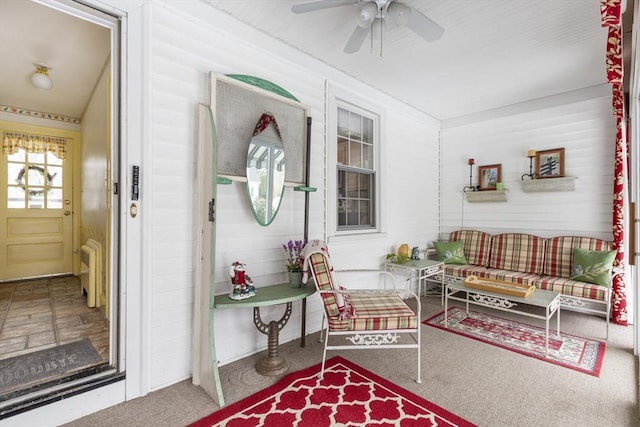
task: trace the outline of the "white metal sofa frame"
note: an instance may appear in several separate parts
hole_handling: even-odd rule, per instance
[[[417,350],[417,373],[416,382],[421,384],[421,341],[420,337],[421,315],[421,305],[419,297],[413,291],[395,289],[395,277],[388,272],[379,270],[341,270],[340,273],[378,273],[392,280],[393,289],[345,289],[339,286],[335,278],[331,265],[324,254],[316,253],[308,257],[308,265],[323,303],[323,315],[321,336],[324,346],[320,378],[323,378],[327,350],[352,349],[377,349],[388,348]],[[330,337],[344,337],[352,344],[329,344]],[[403,298],[415,299],[416,307],[415,311],[408,306]],[[398,342],[402,336],[410,336],[411,343]],[[325,327],[326,333],[323,339]]]

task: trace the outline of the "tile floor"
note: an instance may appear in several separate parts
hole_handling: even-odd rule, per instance
[[[38,279],[26,281],[0,283],[0,360],[88,338],[105,361],[109,360],[109,323],[98,308],[88,308],[86,302],[86,296],[81,293],[79,278],[70,276]]]

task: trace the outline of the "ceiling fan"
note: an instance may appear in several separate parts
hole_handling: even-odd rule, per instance
[[[357,24],[353,32],[343,50],[346,53],[355,53],[359,50],[369,34],[379,27],[382,32],[383,25],[390,26],[406,26],[428,42],[437,40],[442,36],[444,29],[419,11],[395,0],[315,0],[293,5],[291,9],[293,13],[305,13],[323,9],[346,6],[352,6]],[[381,55],[382,53],[382,41],[381,43]]]

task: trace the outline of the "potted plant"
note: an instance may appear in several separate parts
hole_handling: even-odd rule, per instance
[[[298,288],[302,286],[303,262],[302,252],[307,242],[304,240],[289,240],[287,244],[283,244],[282,246],[287,256],[287,259],[285,265],[287,269],[289,277],[289,283],[291,287]]]

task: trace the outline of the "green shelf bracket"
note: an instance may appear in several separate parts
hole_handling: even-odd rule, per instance
[[[313,192],[317,191],[317,188],[313,187],[301,186],[296,186],[298,187],[294,187],[294,191],[309,192]]]
[[[232,180],[228,178],[219,176],[217,176],[217,181],[216,179],[217,184],[221,184],[226,185],[232,184]]]

